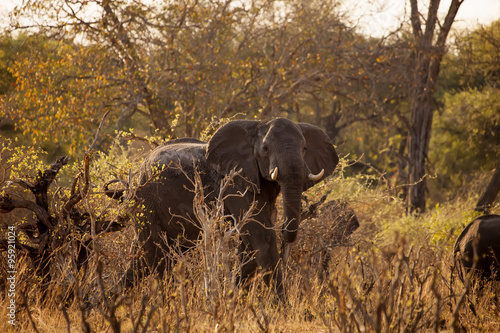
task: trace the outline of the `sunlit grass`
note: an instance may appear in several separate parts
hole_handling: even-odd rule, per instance
[[[494,331],[499,329],[500,310],[493,300],[497,285],[488,285],[482,289],[473,283],[463,304],[458,301],[466,289],[453,273],[451,248],[460,230],[477,215],[474,211],[475,197],[459,198],[430,208],[421,216],[408,215],[403,201],[396,196],[397,192],[375,176],[360,175],[349,177],[339,173],[305,193],[309,204],[317,202],[328,192],[327,200],[346,200],[357,216],[360,226],[345,244],[328,243],[335,222],[320,210],[318,215],[302,222],[300,232],[285,269],[286,303],[281,303],[259,275],[245,287],[236,284],[240,264],[237,255],[237,234],[233,226],[223,221],[221,212],[215,208],[203,209],[204,233],[197,247],[186,253],[173,252],[177,264],[164,279],[158,280],[151,276],[141,281],[139,285],[123,294],[112,292],[131,259],[135,233],[131,227],[99,237],[85,273],[77,274],[65,266],[62,260],[52,267],[60,273],[43,293],[32,276],[29,260],[19,255],[18,270],[18,311],[16,317],[18,328],[43,332],[117,331],[130,332],[150,331],[231,332],[235,331],[252,332],[290,331],[313,332],[348,332],[453,330],[453,326],[469,331]],[[119,203],[96,197],[88,202],[96,212],[108,211],[117,214],[124,209],[118,209]],[[0,320],[0,332],[13,331],[5,320]],[[3,305],[0,309],[0,318],[6,318],[7,310]],[[0,271],[4,282],[6,267],[2,266]],[[105,168],[106,162],[99,161],[98,168]],[[103,266],[102,275],[97,270],[100,262]],[[500,209],[497,205],[492,211],[499,213]],[[323,266],[326,253],[330,258]],[[70,295],[69,290],[77,290],[76,294]],[[100,284],[100,277],[105,285],[103,290]],[[195,205],[205,205],[201,199]]]

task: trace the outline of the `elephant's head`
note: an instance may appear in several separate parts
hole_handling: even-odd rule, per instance
[[[278,182],[283,195],[283,208],[285,221],[283,233],[286,242],[291,243],[296,239],[298,226],[300,222],[301,204],[301,196],[302,192],[333,172],[338,162],[338,156],[327,134],[318,127],[308,124],[297,124],[287,119],[279,118],[265,122],[245,120],[237,121],[232,121],[223,126],[216,132],[208,143],[206,159],[220,174],[226,174],[233,169],[242,170],[242,175],[255,185],[254,191],[260,191],[262,181]]]

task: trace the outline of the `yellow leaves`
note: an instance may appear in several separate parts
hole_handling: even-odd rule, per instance
[[[39,157],[47,153],[39,148],[21,146],[13,146],[11,141],[7,139],[7,142],[0,142],[0,152],[7,151],[11,152],[7,156],[12,156],[6,161],[4,161],[4,167],[10,166],[10,177],[13,179],[18,178],[22,179],[31,174],[36,174],[36,170],[42,169],[43,163]]]

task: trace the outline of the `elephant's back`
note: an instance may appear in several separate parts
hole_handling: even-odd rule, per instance
[[[203,184],[208,183],[206,179],[206,161],[205,157],[206,143],[193,139],[187,140],[177,140],[155,148],[145,160],[142,167],[140,183],[135,196],[140,199],[144,207],[144,219],[150,222],[144,233],[140,238],[144,240],[150,237],[156,241],[162,231],[167,233],[169,239],[175,239],[178,235],[182,235],[187,239],[196,239],[199,231],[194,223],[185,223],[185,221],[196,221],[193,212],[194,188],[194,179],[195,170],[199,171]]]
[[[146,160],[146,163],[151,165],[156,164],[168,164],[172,162],[188,163],[205,158],[207,143],[196,139],[188,138],[184,138],[167,142],[166,144],[158,147],[153,150]]]
[[[194,168],[200,164],[204,164],[207,143],[196,139],[188,138],[184,138],[168,142],[164,145],[155,148],[145,160],[141,171],[142,177],[142,182],[154,175],[160,172],[168,172],[174,174],[180,174],[184,172],[192,172]]]
[[[469,259],[471,259],[473,254],[473,247],[477,246],[478,253],[485,254],[491,251],[492,247],[496,247],[500,250],[500,215],[484,215],[477,218],[466,226],[456,241],[454,248],[455,253],[459,252],[463,257],[464,255]]]
[[[463,254],[466,250],[467,245],[472,239],[476,237],[480,222],[480,220],[476,219],[471,222],[464,228],[459,236],[456,241],[454,247],[454,252],[456,253],[458,252]]]
[[[500,251],[500,215],[485,215],[478,218],[478,234],[481,240],[483,238],[485,247],[483,250],[485,253],[490,251],[492,249],[496,251]],[[479,243],[483,244],[483,242]]]

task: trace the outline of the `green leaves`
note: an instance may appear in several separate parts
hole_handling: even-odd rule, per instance
[[[450,93],[445,94],[444,106],[441,113],[437,114],[434,121],[434,132],[431,141],[431,152],[429,157],[436,173],[442,177],[443,185],[447,185],[445,179],[455,185],[460,185],[474,172],[480,170],[488,171],[494,168],[500,158],[500,107],[500,90],[490,87],[482,90],[472,89],[454,94]]]

